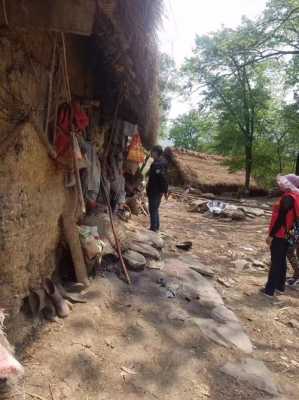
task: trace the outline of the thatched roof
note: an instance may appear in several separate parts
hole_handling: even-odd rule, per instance
[[[106,49],[106,58],[109,58],[113,65],[116,77],[125,94],[120,109],[124,117],[139,125],[141,136],[145,147],[149,147],[155,143],[159,124],[159,107],[158,68],[157,29],[159,25],[162,12],[162,0],[130,0],[128,5],[128,0],[107,0],[99,2],[97,23],[95,27],[97,43],[101,49]],[[119,46],[121,42],[124,51],[120,52]],[[103,21],[105,21],[106,26],[103,30]]]
[[[108,92],[111,98],[110,111],[111,113],[120,99],[119,113],[121,117],[139,125],[142,139],[146,148],[155,143],[159,124],[158,89],[158,56],[156,36],[162,13],[163,0],[75,0],[54,0],[50,2],[42,2],[38,0],[23,0],[20,5],[19,0],[5,1],[5,13],[0,13],[0,26],[8,23],[9,29],[56,31],[86,36],[90,36],[90,68],[97,77],[99,82],[95,95],[102,96],[104,90],[106,99]],[[97,56],[97,61],[91,58]]]
[[[231,172],[225,162],[226,161],[225,157],[178,149],[172,148],[174,149],[167,149],[166,153],[170,162],[169,174],[170,176],[170,184],[178,186],[186,186],[190,185],[207,193],[213,193],[218,194],[240,192],[244,189],[245,175],[245,171]],[[265,194],[264,190],[258,187],[256,183],[252,179],[251,186],[251,192],[255,194]]]

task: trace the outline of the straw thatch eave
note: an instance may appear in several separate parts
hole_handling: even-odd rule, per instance
[[[20,5],[19,0],[12,0],[5,2],[6,7],[0,13],[0,26],[7,24],[11,29],[56,31],[91,36],[101,51],[101,62],[109,66],[110,70],[110,76],[108,80],[111,84],[112,103],[116,104],[118,97],[122,94],[122,99],[119,110],[121,115],[130,122],[138,124],[144,145],[148,148],[152,146],[156,140],[159,122],[158,93],[157,73],[158,57],[156,42],[156,34],[160,21],[162,9],[162,0],[75,0],[53,0],[49,1],[31,0],[23,0]],[[94,69],[94,74],[100,76],[102,71]]]
[[[115,49],[115,69],[125,87],[125,97],[121,109],[124,113],[126,109],[127,119],[134,123],[138,123],[143,143],[145,147],[150,148],[156,141],[159,124],[159,101],[158,70],[157,29],[160,23],[162,12],[162,0],[130,0],[129,5],[127,0],[105,0],[98,3],[98,9],[99,17],[96,25],[100,26],[100,23],[105,18],[111,22],[115,34],[114,43],[109,47]],[[104,35],[100,28],[97,33],[103,42]],[[118,43],[122,43],[123,54],[120,52]],[[113,42],[113,37],[109,39]]]

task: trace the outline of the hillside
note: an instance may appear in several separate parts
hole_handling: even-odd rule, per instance
[[[174,148],[169,148],[165,151],[169,160],[169,170],[170,184],[183,187],[191,185],[192,187],[197,188],[205,192],[209,192],[217,194],[226,193],[237,193],[243,190],[245,178],[245,171],[231,172],[225,162],[226,158],[218,155],[212,155]],[[267,193],[263,189],[259,187],[253,179],[251,185],[251,194],[257,195]]]

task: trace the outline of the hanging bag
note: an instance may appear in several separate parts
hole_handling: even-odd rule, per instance
[[[130,161],[134,162],[138,164],[143,163],[144,159],[145,159],[145,155],[144,151],[139,134],[135,134],[133,137],[131,142],[129,146],[127,160]]]

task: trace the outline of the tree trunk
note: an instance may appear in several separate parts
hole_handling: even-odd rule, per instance
[[[250,194],[250,184],[252,168],[252,143],[248,143],[245,148],[245,194],[248,195]]]
[[[282,159],[280,150],[278,147],[278,153],[279,167],[279,173],[281,174],[283,169],[282,164]]]

